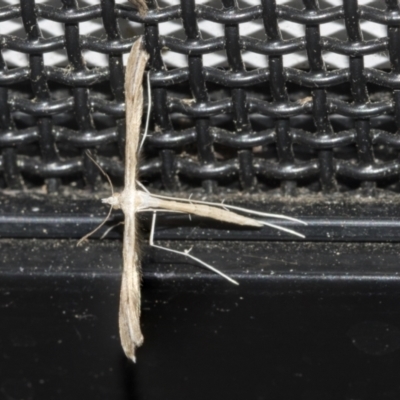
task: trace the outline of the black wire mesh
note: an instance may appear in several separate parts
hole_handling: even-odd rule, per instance
[[[124,119],[123,54],[128,52],[136,37],[122,37],[119,26],[125,19],[143,24],[150,69],[152,113],[149,135],[140,169],[142,178],[169,190],[201,186],[212,192],[220,186],[238,190],[260,188],[265,191],[278,188],[286,194],[295,194],[300,188],[308,193],[329,193],[363,188],[371,195],[376,187],[388,191],[398,191],[400,169],[398,128],[400,124],[400,11],[397,0],[387,0],[385,10],[359,5],[356,0],[345,0],[342,6],[320,8],[317,0],[304,0],[301,9],[277,4],[272,0],[261,0],[259,5],[239,8],[235,0],[222,0],[219,8],[196,4],[191,0],[182,0],[181,5],[161,6],[149,1],[150,12],[143,19],[133,5],[104,0],[100,4],[79,8],[76,0],[63,0],[58,7],[29,0],[21,0],[20,4],[0,7],[0,22],[21,19],[26,35],[23,39],[7,34],[1,36],[0,47],[29,55],[29,67],[8,68],[4,59],[0,57],[0,188],[34,190],[45,185],[47,192],[58,192],[61,187],[95,189],[99,187],[100,173],[84,153],[87,149],[96,154],[102,167],[121,183],[123,175]],[[347,40],[321,36],[319,25],[338,20],[345,20]],[[387,36],[365,41],[359,24],[363,19],[387,26]],[[305,36],[284,40],[277,22],[281,19],[305,25]],[[39,28],[38,18],[65,24],[65,35],[44,39]],[[391,70],[364,67],[364,56],[388,50]],[[159,23],[181,19],[183,23],[185,39],[159,35]],[[198,26],[199,19],[224,24],[224,36],[204,39]],[[266,33],[263,39],[240,35],[240,24],[255,20],[261,20]],[[163,59],[163,48],[188,56],[188,67],[166,68]],[[102,38],[80,34],[79,23],[102,18],[104,33]],[[302,50],[307,52],[308,68],[285,68],[282,57]],[[88,50],[108,55],[108,66],[94,68],[86,66],[82,52]],[[326,51],[348,56],[349,67],[336,69],[327,68],[323,58]],[[51,51],[66,51],[69,65],[60,67],[45,65],[44,54]],[[228,68],[204,67],[203,55],[225,51]],[[265,55],[265,68],[246,68],[242,55],[244,51]]]

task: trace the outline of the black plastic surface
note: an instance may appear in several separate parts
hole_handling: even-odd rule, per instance
[[[0,372],[1,376],[0,399],[116,399],[215,399],[328,400],[332,399],[391,400],[400,396],[397,369],[400,359],[400,329],[398,256],[400,249],[399,244],[291,243],[196,243],[193,252],[237,279],[241,284],[237,287],[187,262],[178,256],[143,248],[143,326],[145,342],[139,352],[136,366],[125,359],[119,344],[117,320],[121,258],[120,241],[92,241],[77,249],[73,240],[4,240],[0,241],[2,255],[0,263],[0,318],[2,323]],[[163,243],[182,249],[195,244]]]
[[[260,219],[293,229],[305,235],[307,241],[331,241],[400,242],[400,213],[396,195],[373,198],[357,198],[339,196],[313,200],[305,196],[291,199],[276,198],[267,202],[261,194],[249,196],[231,196],[232,201],[227,197],[229,203],[261,211],[289,215],[305,221],[307,225],[278,219],[264,218]],[[34,197],[24,197],[20,196],[0,196],[0,201],[2,212],[0,216],[0,238],[81,238],[101,223],[109,209],[102,204],[98,194],[95,199],[66,199],[62,197],[38,195]],[[257,228],[242,227],[182,214],[159,213],[156,226],[155,238],[162,240],[231,240],[235,241],[304,240],[269,227]],[[110,228],[124,220],[121,211],[114,211],[109,221],[92,237],[99,238]],[[139,213],[138,217],[142,230],[142,237],[147,240],[149,233],[150,213]],[[122,238],[122,225],[109,231],[107,235],[111,238]],[[219,201],[218,197],[212,197],[208,200]],[[177,193],[178,198],[186,193]],[[103,197],[110,195],[106,192]]]

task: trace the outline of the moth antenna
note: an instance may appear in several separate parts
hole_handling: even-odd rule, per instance
[[[100,165],[92,156],[89,150],[85,150],[87,151],[85,152],[88,157],[97,167],[100,171],[106,178],[108,181],[110,185],[112,195],[114,195],[114,188],[111,180],[109,176]]]
[[[154,244],[154,236],[156,217],[156,212],[154,212],[153,215],[150,236],[149,243],[151,247],[157,248],[187,257],[193,260],[202,265],[208,269],[216,273],[235,285],[239,285],[239,283],[230,277],[214,267],[198,258],[193,256],[189,252],[193,249],[191,248],[183,252]]]
[[[111,215],[113,207],[111,205],[108,213],[104,220],[93,230],[87,234],[78,241],[77,246],[81,245],[81,244],[93,234],[97,231],[107,222]]]
[[[77,246],[79,246],[92,235],[96,232],[107,222],[111,215],[113,206],[111,205],[106,217],[104,219],[96,228],[84,236],[78,241]],[[100,165],[92,156],[89,150],[85,150],[87,151],[85,152],[88,157],[96,166],[104,176],[105,176],[109,183],[111,190],[112,195],[114,195],[114,190],[112,182],[109,176]],[[110,229],[105,232],[107,233],[102,235],[101,240],[108,233]],[[114,226],[110,228],[112,229]]]
[[[145,128],[142,139],[139,146],[138,151],[139,153],[141,150],[148,133],[149,123],[151,111],[152,98],[151,95],[150,75],[148,71],[147,76],[147,85],[148,103],[147,112]]]

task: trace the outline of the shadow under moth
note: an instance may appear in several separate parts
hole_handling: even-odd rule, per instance
[[[150,235],[150,245],[156,247],[188,257],[219,274],[236,284],[238,283],[210,265],[186,252],[179,251],[155,245],[153,240],[157,211],[170,211],[191,214],[240,225],[255,227],[269,226],[304,238],[304,236],[292,230],[266,222],[241,215],[234,211],[265,217],[285,219],[303,223],[295,218],[249,210],[229,205],[191,200],[174,198],[152,194],[137,180],[137,169],[140,132],[143,109],[143,90],[142,83],[148,56],[144,48],[141,37],[133,45],[128,59],[125,76],[126,134],[125,163],[124,190],[120,193],[113,193],[111,197],[105,198],[101,202],[111,205],[110,209],[122,209],[125,218],[124,225],[123,248],[123,269],[120,298],[119,319],[119,330],[122,347],[127,357],[135,362],[135,349],[143,343],[143,337],[140,326],[140,267],[136,243],[136,213],[146,211],[154,212]]]

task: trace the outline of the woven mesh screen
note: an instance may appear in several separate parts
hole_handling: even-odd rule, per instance
[[[150,125],[140,169],[143,181],[168,189],[203,187],[210,191],[220,187],[236,190],[260,189],[267,192],[278,189],[289,195],[301,190],[310,193],[328,193],[364,189],[370,192],[377,188],[387,191],[397,191],[400,171],[399,148],[400,102],[400,9],[396,0],[388,0],[378,8],[360,4],[355,0],[347,0],[338,5],[310,0],[281,4],[271,0],[248,3],[225,0],[202,5],[189,0],[174,5],[149,3],[150,13],[141,18],[134,5],[106,0],[88,5],[71,0],[39,4],[32,0],[24,0],[14,4],[4,3],[0,11],[1,50],[0,73],[0,188],[34,190],[44,186],[48,192],[55,192],[64,187],[91,190],[101,187],[100,173],[84,152],[89,149],[118,184],[122,184],[124,143],[124,57],[139,34],[144,34],[149,58],[152,107]],[[361,28],[364,21],[384,27],[385,36],[369,38]],[[160,35],[160,26],[170,21],[183,25],[178,35]],[[324,25],[340,22],[345,28],[339,37],[324,35]],[[93,20],[101,21],[103,27],[93,35],[81,32],[83,24]],[[300,35],[282,35],[282,21],[302,26]],[[223,34],[213,35],[198,28],[205,21],[219,25]],[[42,33],[46,22],[63,24],[63,34]],[[368,66],[364,59],[374,54],[383,59],[382,68]],[[1,26],[12,21],[19,30],[19,35],[1,31]],[[243,36],[241,26],[257,22],[258,31]],[[336,54],[349,60],[344,67],[335,66],[331,58]],[[46,56],[53,51],[62,56],[59,63],[47,63]],[[105,61],[106,66],[96,67],[90,58],[99,53]],[[286,63],[287,57],[295,54],[303,57],[302,63]],[[211,66],[203,60],[214,54],[222,61]],[[187,61],[183,66],[171,65],[175,55]],[[18,66],[17,55],[26,55],[27,65]]]

